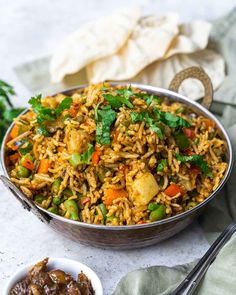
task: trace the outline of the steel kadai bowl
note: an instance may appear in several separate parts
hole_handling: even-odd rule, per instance
[[[208,109],[211,104],[213,91],[210,79],[202,69],[194,67],[185,70],[176,75],[170,85],[170,90],[144,85],[132,83],[109,83],[112,85],[129,85],[152,94],[167,98],[172,102],[178,101],[186,105],[187,108],[200,115],[202,115],[214,121],[221,137],[224,140],[227,152],[226,159],[228,166],[227,170],[217,189],[206,199],[195,207],[178,215],[155,222],[144,224],[121,226],[109,226],[90,224],[71,220],[52,213],[39,207],[31,200],[24,195],[9,179],[9,173],[7,169],[5,154],[5,146],[7,138],[14,124],[9,127],[4,139],[1,151],[1,160],[3,169],[5,176],[0,177],[3,182],[9,189],[24,208],[35,214],[40,220],[59,233],[74,241],[92,246],[117,249],[125,249],[142,247],[157,243],[170,237],[178,233],[186,227],[201,214],[208,203],[217,196],[229,177],[233,163],[233,155],[231,143],[227,133],[225,129],[217,119]],[[177,93],[179,87],[183,80],[188,78],[196,78],[200,80],[204,86],[205,90],[205,95],[201,104]],[[87,86],[80,86],[63,92],[64,94],[69,95],[74,91],[85,88]]]

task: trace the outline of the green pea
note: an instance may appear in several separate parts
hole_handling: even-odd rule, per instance
[[[166,215],[166,207],[164,205],[160,205],[157,209],[151,212],[149,218],[152,221],[157,221],[163,219]]]
[[[55,207],[51,207],[47,209],[48,211],[52,213],[57,214],[59,213],[57,208]]]
[[[73,194],[72,190],[69,188],[67,188],[63,190],[63,194],[67,197],[71,197]]]
[[[62,202],[61,198],[57,197],[54,197],[52,201],[54,205],[60,205]]]
[[[21,178],[25,178],[29,177],[30,173],[30,171],[26,168],[22,166],[18,166],[17,169],[17,177]]]
[[[148,208],[148,210],[153,211],[157,209],[160,205],[155,203],[149,203]]]
[[[73,153],[70,158],[69,161],[71,165],[75,168],[77,168],[77,167],[80,163],[80,154],[78,153]]]
[[[64,205],[67,211],[68,214],[69,212],[70,218],[70,219],[75,220],[79,220],[79,212],[77,203],[73,200],[66,200],[64,203]]]
[[[102,213],[104,219],[106,219],[107,210],[105,205],[102,203],[98,205],[98,206]]]
[[[41,194],[38,194],[40,195],[36,195],[34,198],[34,201],[39,204],[43,204],[42,203],[47,197]]]
[[[62,180],[61,178],[57,178],[53,183],[51,187],[51,189],[52,193],[57,194],[59,191]]]

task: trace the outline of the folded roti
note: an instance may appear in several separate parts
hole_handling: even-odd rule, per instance
[[[208,22],[199,20],[197,20],[190,23],[184,24],[179,25],[178,29],[179,29],[178,35],[176,36],[171,45],[168,51],[165,55],[164,58],[166,58],[179,53],[192,53],[206,48],[207,46],[210,33],[212,26],[212,24]]]
[[[123,80],[132,78],[148,65],[153,62],[163,57],[167,51],[178,31],[178,15],[173,13],[162,17],[152,16],[141,18],[127,42],[119,51],[112,55],[96,61],[87,66],[87,75],[90,83],[95,83],[107,80]]]
[[[213,85],[214,90],[218,88],[224,79],[225,77],[225,65],[223,57],[211,50],[206,49],[194,53],[188,54],[176,54],[162,61],[156,62],[150,65],[144,70],[140,72],[137,76],[132,79],[133,82],[141,83],[163,88],[168,89],[169,85],[171,81],[178,72],[189,67],[194,66],[202,67],[210,77]],[[198,80],[194,79],[187,79],[180,85],[179,93],[196,100],[204,96],[204,90],[202,84]]]
[[[60,82],[68,74],[72,74],[77,72],[88,64],[96,60],[112,54],[118,51],[124,44],[133,30],[139,19],[141,14],[140,8],[125,8],[127,9],[120,10],[106,17],[104,17],[99,20],[86,24],[78,30],[70,35],[66,40],[62,41],[55,53],[54,53],[50,63],[50,73],[52,82]]]

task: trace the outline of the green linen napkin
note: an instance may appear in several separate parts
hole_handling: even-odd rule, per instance
[[[113,295],[167,295],[171,293],[187,275],[192,268],[194,267],[195,263],[191,263],[189,264],[173,267],[159,266],[155,266],[131,272],[121,279]],[[195,293],[199,295],[232,295],[236,294],[236,235],[235,233],[230,240],[223,248],[217,256],[215,260],[209,268],[201,283]]]
[[[236,147],[236,51],[236,8],[227,15],[213,22],[213,27],[208,48],[209,47],[222,54],[225,58],[227,70],[227,74],[226,78],[219,89],[215,92],[213,105],[211,110],[215,113],[227,129],[231,138],[235,150]],[[173,290],[194,266],[196,262],[171,268],[162,266],[155,266],[148,268],[135,271],[128,274],[120,281],[113,295],[144,295],[171,294],[171,290]],[[234,235],[220,253],[214,262],[210,267],[196,293],[201,295],[236,294],[236,266],[236,235]],[[235,181],[236,177],[236,167],[234,166],[232,174],[227,184],[221,192],[219,196],[213,200],[199,220],[209,242],[214,241],[221,231],[231,222],[236,220],[236,198],[234,194],[236,187]],[[48,57],[22,65],[15,68],[16,73],[20,81],[31,91],[35,94],[40,93],[44,95],[70,88],[79,84],[86,83],[83,70],[75,75],[69,76],[61,83],[54,85],[50,84],[50,78],[48,70],[49,62],[49,57]]]

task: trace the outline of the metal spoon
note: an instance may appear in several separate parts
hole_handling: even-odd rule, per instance
[[[224,230],[211,246],[206,253],[187,276],[180,284],[171,294],[172,295],[191,295],[196,289],[207,270],[211,264],[215,259],[217,255],[221,249],[231,237],[236,230],[236,223],[232,223]]]

